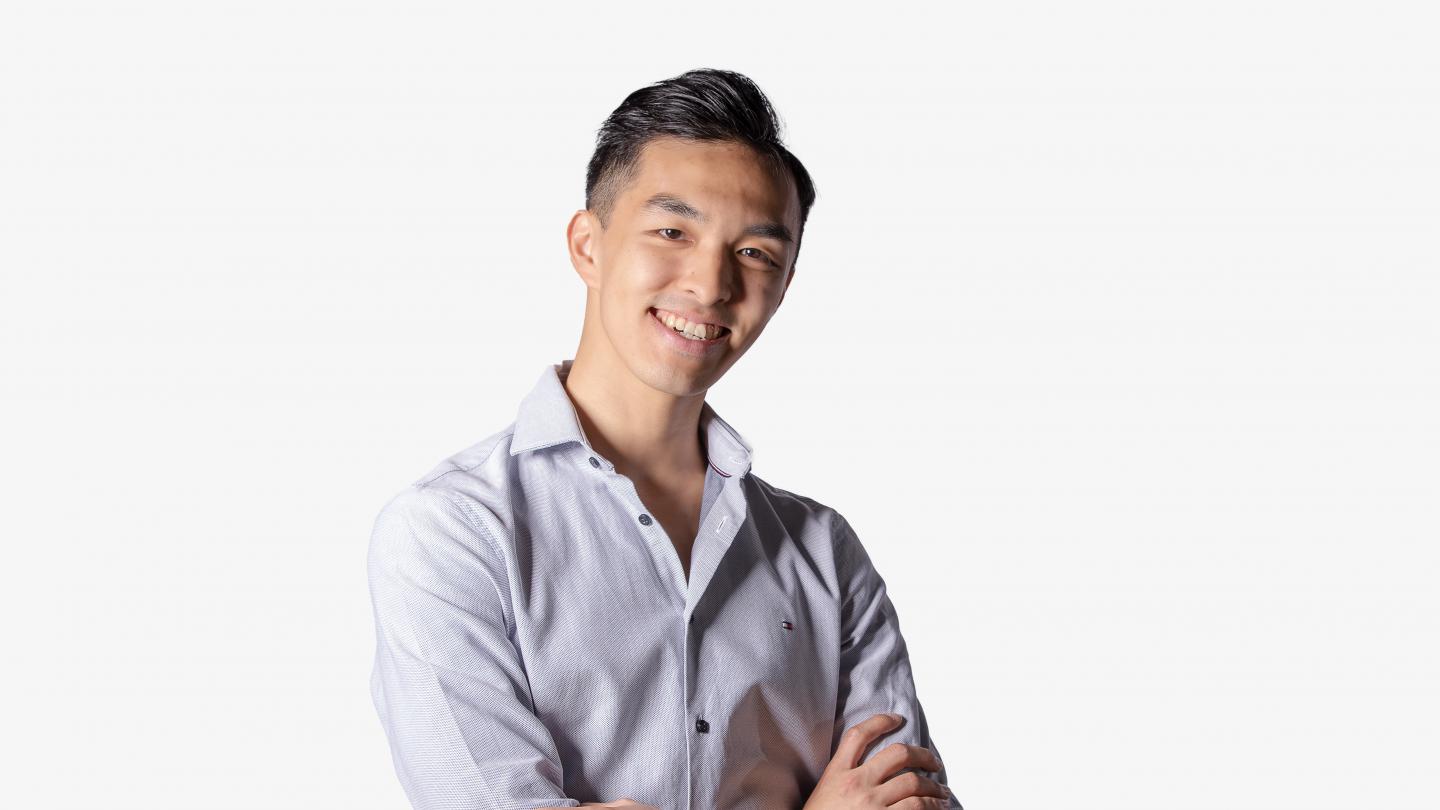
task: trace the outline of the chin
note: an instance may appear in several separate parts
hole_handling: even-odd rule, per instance
[[[645,376],[645,382],[654,388],[678,397],[691,396],[705,392],[713,383],[708,374],[687,373],[674,367],[667,367],[662,365],[651,369],[649,374]]]
[[[692,396],[705,393],[722,375],[728,364],[712,367],[698,367],[694,369],[686,369],[682,365],[669,363],[664,357],[643,363],[643,367],[631,367],[638,377],[650,387],[678,397]]]

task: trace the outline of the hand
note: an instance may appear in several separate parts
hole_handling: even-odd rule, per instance
[[[846,730],[834,755],[802,810],[925,810],[949,807],[949,791],[937,782],[912,771],[890,778],[896,772],[905,768],[917,768],[937,773],[941,766],[938,757],[927,748],[895,742],[882,749],[863,765],[859,763],[865,752],[877,738],[899,726],[903,718],[894,714],[877,714]]]
[[[610,802],[584,802],[580,806],[590,806],[608,808],[624,808],[627,810],[658,810],[658,808],[636,802],[627,798]]]

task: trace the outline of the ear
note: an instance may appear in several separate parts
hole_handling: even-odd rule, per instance
[[[603,230],[594,214],[587,209],[580,209],[573,214],[567,226],[567,245],[572,265],[587,286],[592,289],[598,289],[601,281],[599,258],[600,236]]]

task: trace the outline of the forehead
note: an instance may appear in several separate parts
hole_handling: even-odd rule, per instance
[[[655,193],[667,193],[681,198],[708,214],[754,217],[762,216],[798,225],[799,203],[793,180],[783,166],[775,166],[746,145],[730,142],[699,142],[670,137],[649,140],[642,149],[635,178],[620,196],[620,208],[637,209]]]

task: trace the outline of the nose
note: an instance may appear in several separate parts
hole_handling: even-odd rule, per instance
[[[735,258],[722,248],[709,251],[696,251],[692,261],[687,264],[683,285],[701,306],[711,306],[716,303],[726,301],[731,297],[737,268]]]

